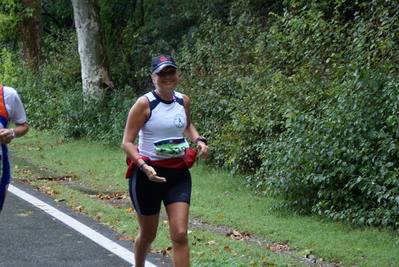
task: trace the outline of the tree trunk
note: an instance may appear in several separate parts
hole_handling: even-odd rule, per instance
[[[81,63],[81,67],[83,90],[86,98],[93,99],[102,99],[104,95],[104,91],[106,87],[113,88],[113,85],[109,69],[109,65],[103,41],[103,31],[100,16],[98,0],[72,0],[73,7],[78,40],[78,47]]]
[[[21,31],[21,43],[22,57],[25,62],[28,69],[35,71],[37,71],[44,58],[43,53],[44,44],[43,37],[43,27],[41,13],[41,4],[40,0],[21,0],[21,2],[24,12],[22,16]]]

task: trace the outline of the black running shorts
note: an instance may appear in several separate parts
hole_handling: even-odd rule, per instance
[[[151,181],[149,179],[145,173],[136,168],[131,178],[129,178],[129,191],[132,202],[135,209],[138,214],[147,215],[154,215],[160,212],[162,202],[164,203],[165,207],[170,204],[178,202],[184,202],[190,204],[192,182],[190,173],[188,169],[176,169],[160,167],[153,167],[157,173],[157,176],[166,178],[166,182],[159,183]]]

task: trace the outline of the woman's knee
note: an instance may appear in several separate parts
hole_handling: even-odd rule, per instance
[[[181,244],[185,244],[188,243],[188,236],[186,231],[184,230],[180,230],[172,233],[171,236],[172,242]]]
[[[150,244],[155,240],[156,236],[157,235],[145,233],[140,233],[138,237],[136,238],[140,239],[140,241],[147,244]]]

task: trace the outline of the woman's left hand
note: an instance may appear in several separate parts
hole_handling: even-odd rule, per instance
[[[198,157],[201,159],[206,159],[209,155],[211,150],[204,142],[200,141],[197,144],[197,148],[200,152]]]

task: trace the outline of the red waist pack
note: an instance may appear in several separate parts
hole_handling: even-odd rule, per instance
[[[188,169],[192,167],[196,159],[196,157],[197,151],[193,148],[191,147],[185,150],[185,155],[182,157],[177,157],[159,160],[151,160],[147,157],[146,156],[142,156],[143,160],[149,165],[151,166],[171,168],[181,169],[184,168],[188,168]],[[130,178],[133,174],[134,169],[137,167],[129,157],[126,157],[126,162],[128,166],[125,177]]]

